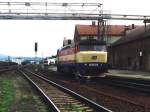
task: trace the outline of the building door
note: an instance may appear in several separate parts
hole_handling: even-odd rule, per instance
[[[127,64],[129,68],[131,65],[131,57],[128,57]]]
[[[139,59],[139,65],[137,65],[138,68],[142,70],[143,68],[143,56],[140,56]]]
[[[150,53],[148,56],[148,71],[150,71]]]

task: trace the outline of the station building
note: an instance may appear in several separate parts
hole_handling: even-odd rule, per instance
[[[113,66],[111,67],[122,69],[137,70],[150,71],[150,25],[147,25],[145,29],[145,26],[140,26],[142,27],[137,28],[127,31],[125,36],[121,38],[117,41],[109,46],[109,63]]]
[[[139,26],[131,25],[127,26],[123,25],[107,25],[105,29],[104,39],[108,45],[109,45],[115,42],[126,35],[126,31],[137,27]],[[90,25],[81,25],[77,24],[75,27],[74,40],[74,41],[78,41],[78,39],[83,39],[89,37],[97,38],[98,32],[97,26],[98,28],[98,26],[94,24]],[[100,34],[102,34],[101,27],[100,29]]]

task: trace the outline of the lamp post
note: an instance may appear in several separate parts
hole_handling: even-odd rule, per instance
[[[146,31],[146,23],[150,23],[150,19],[145,19],[143,22],[145,26],[145,33]]]

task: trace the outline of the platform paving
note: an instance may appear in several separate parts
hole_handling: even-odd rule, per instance
[[[122,77],[132,78],[143,79],[150,80],[150,72],[136,71],[124,70],[120,70],[115,69],[107,71],[109,72],[108,75],[109,76]]]

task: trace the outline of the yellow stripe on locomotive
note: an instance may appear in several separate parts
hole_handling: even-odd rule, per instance
[[[59,59],[59,61],[74,61],[75,59],[75,54],[71,54],[71,55],[60,56]]]
[[[78,52],[76,55],[76,61],[79,63],[85,63],[88,62],[86,63],[91,62],[96,62],[107,63],[107,52],[101,51],[80,51],[82,52]]]

